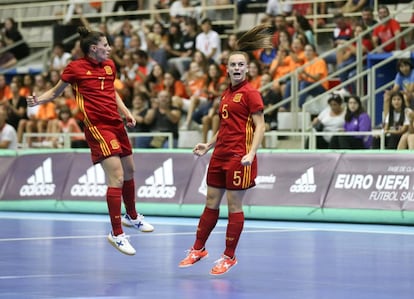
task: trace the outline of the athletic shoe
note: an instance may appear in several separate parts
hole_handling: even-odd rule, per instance
[[[125,233],[122,234],[117,236],[113,236],[112,231],[108,236],[107,238],[110,244],[120,251],[121,252],[127,255],[133,255],[137,252],[136,251],[131,245],[128,239],[129,237],[125,235]]]
[[[182,268],[191,266],[197,262],[203,259],[208,257],[208,251],[204,248],[200,250],[196,250],[192,248],[193,249],[188,250],[187,252],[187,256],[179,263],[179,267]]]
[[[227,272],[234,266],[237,264],[237,260],[235,257],[231,258],[225,255],[221,255],[223,256],[218,260],[215,263],[217,264],[211,269],[210,274],[213,275],[221,275]]]
[[[144,220],[144,216],[140,214],[139,213],[137,217],[135,220],[131,218],[128,214],[125,214],[122,218],[122,223],[123,225],[128,227],[132,227],[143,232],[152,232],[154,229],[154,227],[150,224]]]

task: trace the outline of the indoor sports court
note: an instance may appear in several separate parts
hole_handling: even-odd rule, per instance
[[[208,242],[209,257],[189,268],[182,269],[177,267],[179,261],[185,256],[185,250],[192,245],[198,218],[146,217],[155,227],[155,232],[147,234],[125,229],[137,251],[135,256],[122,255],[107,242],[106,236],[110,230],[108,215],[48,213],[0,212],[0,298],[155,298],[197,298],[232,299],[257,298],[298,299],[412,299],[414,295],[414,230],[411,226],[340,224],[308,222],[247,221],[236,253],[239,261],[238,265],[225,275],[216,277],[208,274],[215,260],[219,258],[223,250],[226,219],[220,220]]]

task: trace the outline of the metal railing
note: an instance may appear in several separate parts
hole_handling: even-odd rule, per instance
[[[31,148],[30,144],[36,145],[36,148],[40,148],[45,147],[50,148],[51,146],[48,142],[44,143],[41,141],[29,141],[35,138],[45,140],[51,139],[52,138],[63,142],[61,144],[63,148],[67,149],[71,148],[72,137],[82,137],[85,135],[82,133],[24,133],[22,139],[21,149],[26,149]],[[135,132],[128,132],[129,139],[133,139],[139,137],[163,137],[167,138],[168,142],[168,148],[170,149],[174,148],[174,142],[173,133],[169,132],[143,132],[139,133]]]

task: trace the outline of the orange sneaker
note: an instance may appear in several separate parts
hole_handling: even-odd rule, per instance
[[[222,256],[220,259],[216,261],[216,265],[211,269],[210,274],[213,275],[221,275],[227,272],[234,266],[237,264],[237,260],[235,257],[231,258],[225,255],[222,255]]]
[[[197,262],[203,259],[208,257],[208,252],[205,248],[198,250],[191,248],[192,249],[188,250],[187,256],[179,263],[179,267],[182,268],[191,266]]]

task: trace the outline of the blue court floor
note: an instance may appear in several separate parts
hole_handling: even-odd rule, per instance
[[[155,232],[145,234],[129,229],[125,229],[138,253],[134,256],[127,256],[120,253],[107,242],[106,237],[110,229],[108,215],[20,213],[0,212],[0,298],[103,298],[184,299],[188,298],[241,299],[247,298],[262,299],[414,299],[414,227],[398,226],[258,221],[246,221],[245,229],[236,252],[239,262],[229,273],[219,277],[210,276],[208,272],[223,252],[226,220],[220,220],[207,244],[210,257],[189,268],[177,268],[178,262],[185,256],[185,252],[193,243],[198,219],[146,217],[155,227]]]

